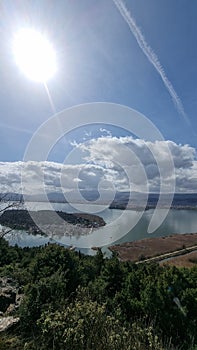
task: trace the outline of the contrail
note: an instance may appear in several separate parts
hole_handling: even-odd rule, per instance
[[[5,123],[1,122],[0,123],[0,127],[1,127],[17,131],[27,133],[32,135],[32,131],[24,128],[14,127],[16,126],[11,126]]]
[[[131,15],[127,8],[122,0],[113,0],[114,3],[122,16],[127,23],[132,33],[136,39],[139,46],[150,62],[153,65],[160,76],[164,84],[168,91],[171,96],[175,106],[180,114],[184,117],[185,121],[190,125],[190,122],[184,110],[183,105],[180,99],[166,75],[164,70],[157,56],[152,49],[147,43],[142,33],[138,27],[134,19]]]

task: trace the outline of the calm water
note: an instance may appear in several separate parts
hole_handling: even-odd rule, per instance
[[[100,205],[85,205],[79,204],[72,207],[71,205],[67,204],[54,203],[53,206],[54,210],[61,210],[69,213],[78,212],[78,211],[95,213],[103,218],[107,224],[106,226],[98,229],[84,236],[64,236],[60,237],[55,235],[51,238],[45,237],[38,235],[35,236],[23,231],[16,231],[14,235],[9,235],[9,240],[11,244],[17,244],[22,247],[27,246],[32,246],[45,244],[48,242],[57,242],[65,245],[78,247],[82,249],[84,253],[90,253],[90,247],[97,246],[104,246],[141,239],[143,238],[165,236],[176,233],[180,234],[187,233],[193,233],[197,232],[197,210],[179,210],[171,209],[162,224],[152,233],[147,233],[149,224],[153,214],[154,210],[152,209],[146,211],[142,214],[140,211],[110,209]],[[46,203],[28,203],[28,209],[35,210],[46,209]],[[162,220],[164,209],[159,209],[157,213],[156,219],[159,225]]]

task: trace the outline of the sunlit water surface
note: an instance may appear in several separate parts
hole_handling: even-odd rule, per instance
[[[180,234],[187,233],[197,233],[197,210],[187,210],[183,209],[179,210],[171,209],[166,218],[156,231],[150,234],[146,232],[154,210],[152,209],[148,210],[143,213],[133,210],[127,210],[109,209],[102,205],[91,205],[77,204],[77,210],[74,205],[64,204],[66,203],[52,203],[54,210],[64,211],[68,213],[78,212],[80,210],[88,213],[93,211],[104,219],[107,225],[106,226],[95,230],[84,237],[74,236],[60,236],[46,237],[39,235],[32,235],[25,231],[16,231],[9,235],[7,238],[12,245],[17,244],[22,247],[27,246],[31,247],[45,244],[49,242],[56,242],[68,246],[73,246],[81,248],[82,252],[90,254],[93,253],[90,247],[97,246],[108,246],[114,244],[132,241],[150,237],[154,237],[167,236],[176,233]],[[46,203],[39,202],[41,203],[28,203],[27,208],[31,210],[39,210],[46,209]],[[163,209],[159,209],[157,216],[158,223],[160,223]],[[134,221],[138,223],[131,229],[128,231],[128,227],[132,227]],[[138,218],[142,215],[141,219],[138,221]]]

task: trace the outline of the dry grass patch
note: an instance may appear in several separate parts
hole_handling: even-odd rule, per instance
[[[197,252],[195,251],[181,256],[175,257],[167,261],[162,262],[159,264],[164,265],[169,265],[179,267],[185,267],[190,268],[196,266],[197,266]]]
[[[148,238],[141,240],[125,243],[118,245],[110,247],[111,250],[118,253],[119,258],[124,261],[128,260],[135,262],[143,259],[161,255],[179,250],[196,245],[197,245],[197,233],[192,234],[176,234],[169,236],[162,237]]]

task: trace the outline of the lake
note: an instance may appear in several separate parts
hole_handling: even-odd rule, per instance
[[[93,213],[103,217],[107,225],[87,234],[83,236],[70,236],[66,235],[62,236],[53,235],[51,238],[38,235],[35,236],[24,231],[16,231],[7,238],[12,245],[17,244],[22,247],[27,246],[36,246],[45,244],[49,242],[57,242],[64,245],[79,248],[85,253],[92,253],[91,247],[98,246],[108,246],[114,244],[132,241],[150,237],[154,237],[165,236],[176,233],[180,234],[187,233],[197,233],[197,210],[193,209],[189,210],[184,209],[178,210],[174,209],[170,209],[167,216],[161,225],[159,226],[165,213],[165,209],[160,209],[157,211],[156,218],[159,227],[152,233],[148,233],[148,227],[154,212],[154,209],[147,210],[143,213],[139,211],[131,210],[126,210],[110,209],[102,205],[77,204],[57,203],[51,203],[50,206],[53,206],[54,210],[64,211],[68,213],[79,212],[79,211]],[[26,204],[26,208],[30,210],[39,210],[46,209],[46,203],[40,202],[38,203],[30,202]]]

